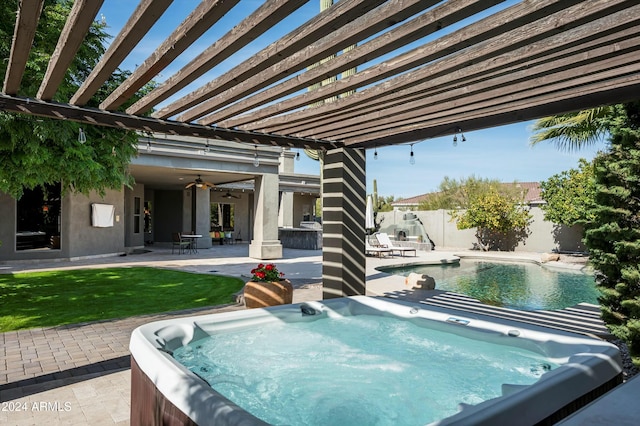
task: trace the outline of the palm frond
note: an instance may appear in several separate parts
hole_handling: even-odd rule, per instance
[[[578,150],[584,147],[593,145],[603,140],[608,131],[607,120],[613,113],[613,107],[608,106],[591,109],[552,116],[542,118],[536,121],[531,128],[533,134],[530,139],[530,144],[535,145],[544,141],[549,141],[554,143],[559,150],[569,152]]]

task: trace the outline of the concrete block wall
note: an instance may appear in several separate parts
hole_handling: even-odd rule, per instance
[[[570,227],[554,224],[544,220],[544,213],[539,207],[533,207],[529,210],[533,217],[530,227],[531,234],[515,248],[515,251],[540,252],[548,252],[554,250],[573,252],[574,251],[587,251],[581,241],[582,235],[582,228],[578,226]],[[455,221],[451,221],[450,210],[436,210],[434,211],[412,211],[422,222],[428,235],[438,248],[446,247],[459,248],[473,248],[476,241],[475,229],[458,230]],[[382,218],[381,231],[394,235],[394,230],[401,226],[403,215],[408,212],[402,211],[378,212],[378,221]]]

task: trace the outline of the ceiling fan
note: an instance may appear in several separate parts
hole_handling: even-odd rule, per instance
[[[185,190],[194,186],[198,188],[205,189],[211,188],[215,187],[215,185],[209,182],[207,182],[201,179],[200,175],[198,175],[198,177],[192,182],[188,183],[185,187]]]
[[[226,194],[222,195],[222,198],[226,198],[228,199],[233,198],[237,199],[241,198],[239,196],[235,196],[229,193],[231,192],[227,191]]]

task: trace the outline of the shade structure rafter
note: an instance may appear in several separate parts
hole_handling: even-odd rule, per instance
[[[211,81],[199,89],[152,114],[157,118],[168,118],[201,103],[211,97],[219,94],[241,81],[294,53],[308,46],[323,37],[327,32],[332,33],[343,25],[383,3],[385,0],[344,0],[323,12],[303,26],[296,29],[279,40],[273,43],[249,59],[221,76]],[[336,48],[340,47],[341,40],[336,40]]]
[[[234,95],[232,88],[224,94],[228,93],[227,102],[233,102],[246,95],[242,101],[231,105],[214,114],[209,115],[198,121],[201,124],[212,124],[261,106],[269,102],[290,94],[324,80],[327,76],[336,75],[351,68],[356,67],[366,62],[369,57],[383,55],[435,32],[444,27],[492,6],[500,1],[475,1],[471,2],[446,3],[434,8],[366,43],[355,47],[332,60],[317,64],[314,68],[307,71],[266,90],[247,96],[247,84],[255,89],[260,89],[265,81],[261,73],[244,82],[241,93]],[[224,103],[221,99],[206,102],[206,111],[213,111],[220,108]],[[389,13],[383,14],[376,11],[377,18],[383,26],[389,18]],[[276,75],[280,73],[279,65],[286,63],[283,61],[268,70]],[[357,28],[362,26],[360,19],[350,23]],[[196,115],[183,115],[185,119],[197,118],[200,114]],[[332,36],[328,36],[323,39],[326,43],[332,43]],[[425,8],[429,5],[425,2],[418,2]],[[292,67],[282,66],[290,72]],[[372,19],[365,15],[361,19]]]
[[[413,114],[419,116],[430,114],[437,115],[459,103],[472,104],[477,99],[491,99],[493,94],[502,95],[505,87],[509,87],[511,96],[524,89],[535,87],[544,87],[564,81],[570,81],[578,75],[589,75],[593,69],[609,69],[624,66],[638,61],[637,47],[640,42],[640,26],[633,34],[625,30],[608,43],[600,47],[578,52],[572,55],[563,54],[560,58],[555,57],[534,60],[512,68],[502,69],[494,76],[488,77],[483,63],[432,80],[428,83],[432,89],[415,93],[406,93],[394,102],[390,101],[383,107],[375,107],[370,111],[362,107],[351,114],[346,114],[338,118],[341,125],[315,123],[312,132],[296,131],[296,135],[337,140],[342,139],[350,129],[364,129],[368,126],[378,128],[386,124],[397,124],[400,119],[406,119]],[[448,84],[452,81],[463,81],[464,84]],[[623,56],[619,54],[626,50],[631,54]],[[469,74],[476,75],[475,79],[469,78]],[[473,72],[482,69],[480,73]]]
[[[525,7],[525,4],[518,4],[438,39],[399,55],[389,60],[361,71],[346,79],[339,80],[310,92],[287,99],[245,115],[227,120],[218,124],[227,127],[244,126],[253,121],[290,112],[322,100],[350,90],[356,89],[397,76],[420,66],[455,53],[463,49],[470,50],[469,45],[474,45],[508,32],[519,31],[522,39],[534,41],[543,38],[546,31],[559,33],[565,27],[579,25],[590,17],[596,19],[610,13],[618,11],[624,1],[602,2],[591,2],[586,6],[578,1],[573,2],[573,6],[567,7],[568,1],[563,3],[564,8],[555,0],[535,2],[535,7]],[[504,50],[518,43],[505,37],[505,44],[493,45],[494,51]],[[351,102],[350,97],[337,100],[340,104],[337,109]],[[541,18],[541,10],[548,14]],[[370,91],[377,91],[375,85]],[[526,27],[529,23],[533,27]]]
[[[571,55],[578,51],[587,53],[602,46],[611,46],[616,49],[615,42],[633,37],[640,29],[640,5],[632,8],[636,13],[631,20],[626,18],[627,11],[616,12],[593,22],[601,31],[593,32],[593,25],[583,25],[552,37],[536,40],[516,49],[501,53],[495,50],[495,46],[504,46],[507,40],[518,40],[518,36],[512,32],[474,46],[473,52],[462,51],[400,76],[386,81],[374,88],[360,91],[349,97],[338,101],[342,104],[339,110],[331,110],[332,105],[325,105],[258,121],[242,128],[278,133],[295,134],[309,134],[337,122],[344,124],[344,120],[361,117],[365,114],[396,106],[415,99],[420,99],[470,84],[476,81],[488,80],[498,75],[508,74],[521,67],[531,67],[543,60]],[[474,64],[464,66],[470,59]]]
[[[142,42],[149,30],[179,6],[169,0],[141,0],[112,43],[70,99],[60,99],[59,87],[104,1],[75,0],[40,82],[36,93],[26,94],[22,82],[44,1],[40,0],[19,0],[0,104],[3,110],[97,125],[202,137],[223,138],[240,142],[302,148],[368,147],[409,143],[454,132],[460,126],[469,131],[565,112],[637,99],[637,60],[640,55],[640,7],[635,0],[527,0],[505,3],[500,0],[340,0],[321,13],[308,14],[309,0],[268,0],[259,4],[245,0],[218,0],[195,2],[180,23],[164,29],[166,35],[128,79],[111,91],[97,109],[83,107]],[[134,103],[135,93],[168,67],[176,72]],[[267,33],[279,35],[238,61],[233,56]],[[208,83],[193,89],[197,79],[211,72]],[[289,27],[295,16],[304,16],[294,28]],[[124,104],[131,104],[126,113],[117,110]],[[151,111],[152,118],[141,116]],[[203,46],[192,54],[194,46]]]

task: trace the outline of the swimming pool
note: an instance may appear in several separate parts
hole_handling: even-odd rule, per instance
[[[320,425],[341,424],[472,424],[476,425],[553,423],[607,391],[621,382],[621,360],[617,348],[606,342],[520,323],[477,315],[461,316],[446,309],[383,299],[358,296],[315,302],[160,321],[144,325],[133,331],[130,346],[132,357],[131,424],[265,425],[270,423]],[[325,367],[316,372],[318,359],[324,351],[335,369],[341,369],[328,383],[321,381],[323,375],[332,375]],[[378,350],[374,348],[392,333],[400,333],[403,342]],[[207,361],[188,367],[177,360],[188,362],[194,351],[206,351]],[[380,335],[375,342],[354,323],[362,323]],[[292,417],[279,417],[284,406],[303,410]],[[418,382],[408,383],[393,376],[404,370]],[[255,409],[256,396],[276,417]],[[328,334],[312,331],[323,322],[329,322]],[[234,366],[232,372],[216,370],[229,364]],[[355,344],[353,338],[362,338],[365,349]],[[400,359],[395,355],[404,351],[409,352],[408,358]],[[241,402],[243,393],[248,394],[253,400]],[[255,343],[259,355],[250,355]],[[310,326],[311,334],[298,334]],[[297,365],[298,360],[307,361],[307,365]],[[280,386],[281,379],[291,380]],[[280,331],[271,335],[272,327]],[[430,345],[435,334],[437,342]]]
[[[563,309],[581,303],[597,304],[598,293],[593,275],[574,270],[561,270],[557,268],[552,269],[533,263],[502,262],[470,259],[461,259],[459,263],[440,265],[416,265],[399,267],[377,268],[386,273],[406,276],[413,272],[432,276],[436,282],[436,289],[460,293],[474,298],[486,304],[520,310],[548,310]]]

